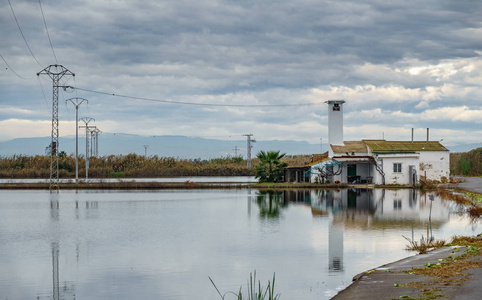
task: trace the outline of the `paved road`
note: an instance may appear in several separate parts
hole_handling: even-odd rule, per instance
[[[480,177],[457,177],[460,178],[462,182],[459,183],[453,186],[463,189],[479,193],[482,193],[482,178]]]
[[[388,264],[355,276],[356,280],[347,288],[331,299],[336,300],[349,300],[358,299],[362,300],[385,299],[400,299],[404,296],[410,299],[423,297],[425,300],[428,295],[424,293],[424,289],[429,289],[433,292],[432,296],[439,295],[446,299],[457,299],[470,300],[481,299],[482,291],[482,286],[479,281],[482,275],[482,268],[477,268],[465,271],[464,272],[468,274],[467,281],[457,282],[446,282],[436,281],[434,277],[412,274],[405,272],[415,268],[424,268],[427,262],[435,264],[439,262],[439,259],[443,259],[449,256],[455,257],[465,252],[465,246],[456,251],[451,246],[437,249],[426,254],[409,257],[393,263]],[[469,259],[473,262],[482,260],[482,256],[476,256]],[[411,283],[418,283],[413,287],[409,287]]]

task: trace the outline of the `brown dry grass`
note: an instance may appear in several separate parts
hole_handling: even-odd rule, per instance
[[[238,157],[225,157],[205,160],[199,159],[184,159],[180,158],[151,156],[147,157],[135,154],[113,155],[90,158],[89,178],[110,178],[114,177],[127,178],[147,178],[181,176],[254,176],[254,169],[259,163],[258,158],[252,159],[252,169],[246,168],[246,161]],[[0,178],[49,178],[50,172],[50,156],[34,156],[14,155],[10,157],[0,157]],[[59,178],[75,178],[75,157],[70,155],[59,157]],[[291,166],[302,166],[311,162],[311,155],[288,155],[281,160]],[[79,176],[85,176],[85,158],[79,157]]]
[[[416,241],[412,241],[412,240],[404,236],[403,236],[409,243],[410,244],[406,246],[405,250],[412,251],[416,251],[420,254],[424,254],[428,252],[429,249],[443,247],[446,243],[446,241],[442,240],[433,240],[422,238],[420,242]]]
[[[458,256],[450,256],[441,262],[436,264],[427,264],[425,268],[420,268],[412,270],[411,272],[422,275],[427,275],[445,279],[453,277],[467,276],[463,271],[475,268],[482,267],[482,258],[480,258],[482,245],[482,238],[478,237],[463,237],[457,236],[452,239],[450,244],[465,247],[465,253]]]

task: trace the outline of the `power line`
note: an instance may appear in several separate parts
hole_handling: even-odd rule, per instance
[[[136,100],[156,102],[187,105],[202,106],[227,107],[287,107],[304,106],[317,105],[324,102],[311,102],[291,104],[228,104],[206,103],[201,103],[182,101],[178,101],[158,99],[141,97],[124,95],[112,93],[98,91],[92,90],[76,87],[70,87],[70,88],[87,92],[111,96],[115,97],[132,99]]]
[[[41,88],[42,92],[45,102],[47,111],[50,113],[50,109],[49,105],[44,89],[41,81],[38,75],[37,78],[37,79]]]
[[[39,0],[39,4],[45,27],[48,38],[52,51],[54,57],[57,64],[58,64],[58,61],[54,50],[50,36],[47,25],[44,14],[41,2],[41,0]]]
[[[34,78],[35,76],[29,78],[25,77],[24,77],[20,75],[16,72],[14,71],[16,70],[12,69],[3,56],[0,53],[0,58],[3,60],[7,67],[12,72],[18,77],[25,80],[29,80]]]
[[[32,56],[39,65],[39,66],[43,67],[37,59],[31,49],[26,39],[20,26],[17,18],[14,11],[12,6],[10,0],[8,0],[8,2],[9,4],[13,15],[18,28],[24,40],[26,45]]]

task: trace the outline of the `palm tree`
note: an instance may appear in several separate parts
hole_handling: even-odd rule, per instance
[[[266,152],[261,150],[257,155],[260,162],[255,169],[256,175],[260,182],[277,182],[283,179],[284,173],[284,168],[288,166],[288,164],[280,161],[286,154],[280,154],[280,151],[268,151]]]

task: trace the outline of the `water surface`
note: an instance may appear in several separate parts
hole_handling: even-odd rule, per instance
[[[245,286],[253,269],[264,286],[276,271],[276,291],[281,294],[281,299],[327,299],[351,283],[352,277],[360,272],[412,255],[403,250],[407,243],[403,236],[416,239],[428,236],[447,239],[455,234],[473,235],[478,233],[467,217],[459,213],[461,208],[432,194],[422,195],[410,190],[392,191],[388,190],[290,191],[279,193],[261,193],[256,190],[240,190],[104,191],[62,191],[52,194],[47,191],[0,191],[0,296],[7,299],[220,299],[207,276],[211,276],[221,291],[237,291],[241,285]]]

